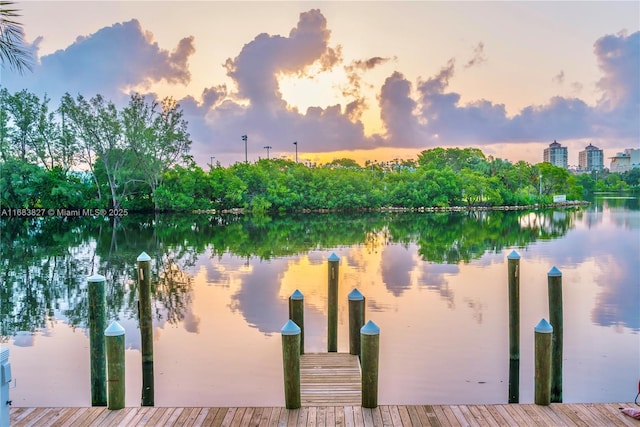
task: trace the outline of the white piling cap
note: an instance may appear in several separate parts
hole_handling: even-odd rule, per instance
[[[290,298],[293,300],[303,300],[304,298],[303,294],[297,289],[291,294]]]
[[[379,335],[380,331],[380,329],[374,322],[370,320],[360,329],[360,333],[364,335]]]
[[[145,252],[143,251],[137,258],[136,262],[146,261],[150,261],[151,259],[149,255]]]
[[[554,266],[548,273],[549,278],[550,277],[553,277],[562,276],[562,274],[560,270]]]
[[[96,273],[88,277],[87,280],[89,282],[102,282],[106,281],[106,279],[105,277],[101,275]]]
[[[341,259],[334,253],[333,253],[328,257],[328,261],[338,261]]]
[[[112,321],[111,323],[106,329],[104,333],[105,336],[120,336],[125,334],[125,329],[116,321]]]
[[[356,288],[355,288],[349,293],[348,298],[348,300],[359,301],[365,300],[364,299],[364,297],[360,291]]]
[[[552,333],[553,329],[552,325],[548,323],[546,319],[542,318],[539,323],[535,326],[534,331],[537,333]]]
[[[300,328],[296,323],[291,320],[288,320],[286,324],[282,327],[281,332],[282,335],[297,335],[301,333],[301,329]]]
[[[519,260],[520,259],[520,255],[514,250],[506,257],[509,259]]]

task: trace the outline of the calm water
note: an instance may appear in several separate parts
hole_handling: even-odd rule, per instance
[[[108,277],[108,320],[117,319],[126,329],[127,407],[140,405],[141,376],[140,337],[135,314],[135,259],[143,250],[151,255],[156,286],[154,332],[156,406],[284,405],[280,329],[287,321],[287,298],[298,288],[305,296],[305,351],[326,351],[327,258],[334,252],[340,259],[338,351],[348,352],[347,294],[356,286],[366,297],[366,317],[381,328],[379,404],[507,403],[509,382],[507,256],[514,249],[521,255],[521,331],[520,402],[533,402],[533,328],[543,316],[548,319],[547,272],[554,266],[562,271],[564,308],[564,402],[613,402],[634,400],[640,375],[640,211],[638,199],[600,197],[588,208],[575,210],[449,214],[312,215],[276,218],[190,216],[126,217],[115,226],[107,220],[79,219],[2,223],[2,333],[5,346],[9,346],[15,385],[10,391],[14,406],[90,406],[89,342],[87,332],[86,276],[96,272]]]

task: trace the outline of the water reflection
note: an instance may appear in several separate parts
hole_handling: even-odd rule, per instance
[[[603,325],[622,325],[639,331],[640,319],[634,303],[639,299],[637,260],[631,256],[638,242],[628,236],[640,227],[637,199],[599,199],[588,210],[411,214],[309,215],[253,218],[234,216],[128,216],[118,221],[87,218],[73,218],[63,221],[54,218],[2,220],[2,242],[13,242],[1,248],[3,286],[1,301],[3,340],[22,331],[44,330],[47,324],[61,320],[75,327],[86,328],[87,308],[85,278],[96,271],[107,277],[107,316],[111,319],[132,319],[136,312],[135,258],[144,250],[152,256],[156,324],[174,324],[187,320],[187,331],[198,332],[198,319],[190,310],[194,269],[205,268],[207,282],[217,286],[230,286],[234,280],[241,285],[233,296],[230,308],[243,314],[249,324],[268,334],[278,331],[281,326],[278,316],[285,308],[279,284],[291,261],[319,249],[335,247],[361,247],[376,260],[367,262],[361,255],[346,256],[343,261],[353,272],[346,277],[352,287],[361,286],[361,271],[376,269],[384,287],[395,297],[399,297],[415,283],[435,291],[452,307],[456,303],[446,277],[458,274],[459,264],[479,260],[485,253],[499,253],[506,247],[525,248],[539,240],[555,239],[555,263],[575,265],[592,258],[607,274],[594,279],[603,286],[592,314],[593,322]],[[560,239],[579,222],[589,229],[607,228],[605,233],[574,232],[569,239]],[[308,257],[310,264],[323,264],[323,257]],[[227,254],[232,255],[223,263],[217,262]]]
[[[637,255],[640,251],[637,233],[640,211],[603,200],[586,210],[436,214],[306,215],[281,217],[153,216],[127,217],[118,222],[76,218],[70,221],[31,220],[2,222],[2,242],[11,241],[15,244],[2,246],[1,332],[25,367],[38,363],[37,351],[63,354],[54,342],[79,342],[82,350],[87,318],[86,277],[95,271],[107,276],[107,318],[119,320],[126,330],[128,357],[139,357],[140,338],[136,316],[135,260],[143,250],[152,256],[154,331],[157,361],[156,398],[159,405],[177,405],[175,389],[191,404],[237,405],[239,395],[243,404],[281,405],[280,348],[278,333],[288,313],[287,298],[298,288],[305,296],[305,342],[307,351],[326,351],[327,256],[334,251],[341,258],[339,302],[356,286],[367,298],[367,319],[374,319],[384,332],[381,360],[381,401],[392,403],[502,402],[512,394],[519,378],[508,378],[506,269],[505,254],[515,249],[522,254],[522,327],[521,402],[530,401],[531,359],[527,333],[547,312],[546,273],[554,264],[564,272],[567,307],[567,391],[575,378],[591,378],[579,370],[605,372],[604,362],[615,359],[618,366],[629,366],[621,353],[637,354],[637,343],[628,339],[630,330],[637,335],[640,329]],[[345,303],[339,309],[338,350],[346,348],[347,307]],[[581,382],[575,389],[602,393],[611,383],[620,389],[621,379],[612,374],[590,389]],[[180,365],[186,347],[196,369]],[[73,356],[74,364],[87,358],[81,351]],[[591,397],[573,397],[574,401],[595,399]],[[49,399],[40,404],[55,405]]]

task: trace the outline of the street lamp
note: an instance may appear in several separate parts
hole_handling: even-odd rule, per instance
[[[248,163],[247,150],[247,140],[248,138],[246,134],[245,135],[241,135],[243,136],[241,137],[245,144],[245,163]]]
[[[267,159],[269,159],[269,150],[273,147],[269,146],[264,146],[264,147],[267,151]]]
[[[213,168],[213,161],[215,158],[215,156],[211,156],[210,159],[210,167]]]
[[[297,164],[298,160],[298,142],[296,141],[292,143],[294,144],[292,145],[295,145],[295,161]]]

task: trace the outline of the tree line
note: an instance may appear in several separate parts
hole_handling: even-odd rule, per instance
[[[580,200],[584,194],[595,191],[639,189],[640,170],[635,169],[622,174],[576,175],[547,163],[532,165],[523,161],[515,163],[485,155],[479,148],[435,148],[421,151],[415,159],[386,162],[368,162],[363,166],[349,158],[337,159],[327,164],[311,165],[284,159],[262,159],[252,163],[239,163],[226,167],[216,164],[206,170],[197,165],[189,153],[191,140],[181,106],[170,96],[160,101],[134,93],[126,106],[120,108],[100,95],[89,98],[65,94],[55,109],[50,108],[51,100],[45,95],[43,99],[26,90],[13,93],[4,88],[0,90],[0,204],[12,208],[108,208],[141,211],[227,210],[238,208],[254,212],[318,210],[358,210],[385,207],[417,208],[422,207],[485,206],[545,204],[553,201],[553,195],[564,194],[568,200]]]

